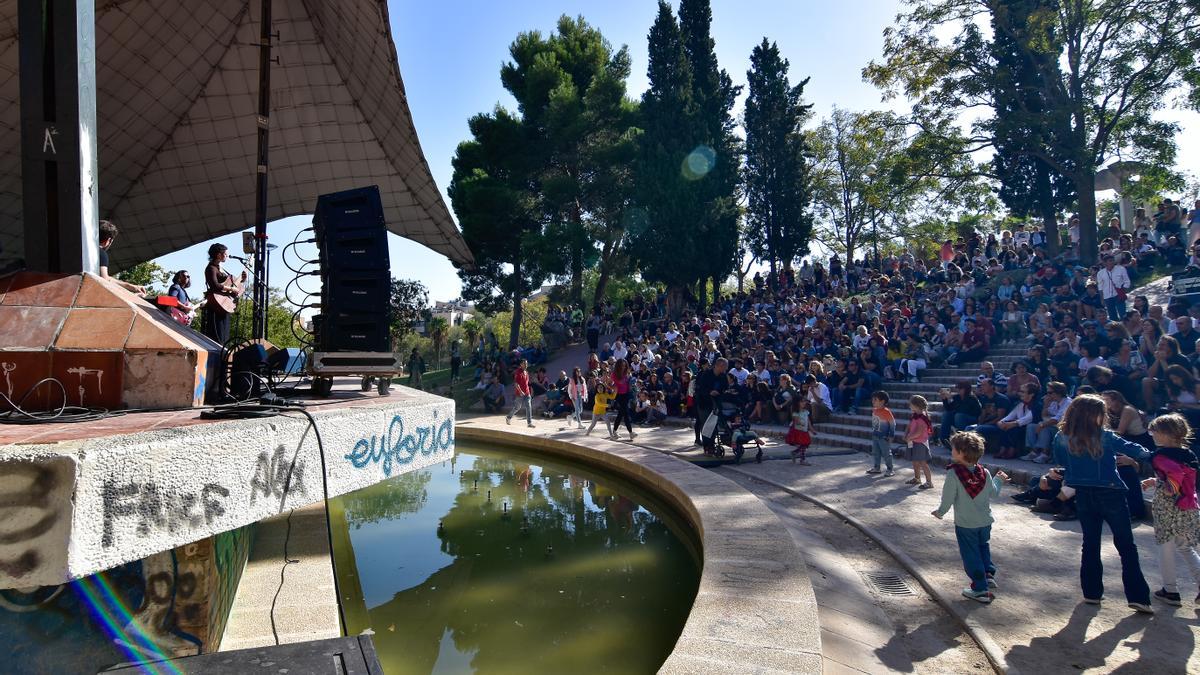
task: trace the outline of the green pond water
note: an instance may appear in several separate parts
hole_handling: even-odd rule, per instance
[[[350,635],[372,628],[377,651],[387,675],[439,673],[654,673],[671,652],[692,605],[699,582],[699,561],[692,537],[674,512],[620,478],[515,450],[459,444],[454,459],[344,496],[331,502],[336,568]]]

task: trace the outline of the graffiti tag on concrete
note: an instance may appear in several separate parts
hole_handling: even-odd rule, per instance
[[[358,440],[350,453],[344,456],[356,468],[364,468],[372,464],[381,464],[385,476],[391,476],[394,469],[409,464],[418,454],[428,456],[453,447],[453,424],[451,419],[446,419],[439,425],[417,426],[410,433],[405,433],[403,418],[399,415],[394,415],[385,433]]]
[[[174,492],[162,489],[152,482],[117,484],[110,477],[104,482],[103,497],[103,519],[102,546],[106,548],[113,546],[115,535],[115,523],[120,520],[131,518],[137,519],[136,534],[143,538],[154,532],[167,531],[172,533],[211,524],[213,520],[225,513],[224,499],[231,495],[228,489],[216,483],[206,483],[199,492]]]
[[[61,543],[49,535],[61,522],[66,526],[63,492],[67,490],[63,466],[57,462],[18,462],[0,463],[0,575],[16,579],[25,577],[45,563],[49,557],[62,558]]]
[[[290,461],[285,457],[285,448],[280,444],[271,455],[266,451],[261,452],[257,459],[254,473],[250,481],[250,501],[252,505],[259,496],[268,497],[283,498],[285,493],[306,494],[304,483],[304,460]]]

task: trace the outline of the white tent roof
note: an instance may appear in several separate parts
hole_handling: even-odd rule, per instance
[[[259,3],[249,0],[96,0],[100,213],[117,224],[122,234],[111,256],[115,269],[252,226],[254,213],[259,16]],[[272,53],[281,61],[272,67],[269,198],[269,220],[313,212],[318,195],[372,184],[379,185],[389,230],[425,245],[462,266],[473,260],[432,178],[413,125],[390,32],[386,0],[274,0],[273,28],[281,34]],[[0,0],[0,123],[6,148],[0,157],[0,258],[20,257],[23,235],[21,202],[17,0]]]

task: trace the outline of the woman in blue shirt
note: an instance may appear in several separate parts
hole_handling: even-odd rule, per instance
[[[1083,536],[1080,577],[1084,603],[1100,604],[1103,594],[1103,572],[1100,555],[1103,524],[1108,524],[1121,561],[1123,586],[1128,606],[1142,613],[1153,613],[1149,588],[1140,567],[1137,548],[1133,537],[1125,484],[1118,472],[1118,464],[1148,458],[1149,454],[1143,446],[1125,440],[1106,428],[1107,412],[1102,397],[1088,394],[1075,398],[1063,414],[1057,435],[1052,442],[1055,463],[1065,468],[1065,484],[1076,490],[1076,506]]]

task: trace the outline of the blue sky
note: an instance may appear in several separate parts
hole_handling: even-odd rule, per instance
[[[636,97],[646,88],[646,36],[657,9],[656,0],[521,0],[512,3],[489,0],[388,0],[393,32],[410,105],[423,149],[443,196],[452,173],[451,160],[457,144],[468,137],[467,120],[471,115],[492,109],[498,102],[510,108],[514,103],[499,83],[499,67],[508,58],[507,47],[519,32],[536,29],[548,34],[561,14],[582,15],[615,45],[628,45],[634,65],[628,91]],[[851,2],[819,2],[815,0],[712,0],[713,31],[719,63],[738,84],[744,84],[751,50],[764,36],[778,43],[783,55],[790,60],[793,80],[811,76],[805,95],[817,116],[827,115],[834,105],[859,111],[899,106],[897,102],[883,102],[878,91],[861,80],[860,69],[881,52],[883,28],[891,24],[900,8],[899,0],[855,0]],[[429,288],[431,300],[450,300],[460,293],[460,283],[450,263],[425,247],[392,235],[390,250],[394,276],[419,280]],[[167,269],[203,269],[207,242],[158,259]],[[270,223],[271,240],[282,247],[311,221],[300,217]],[[272,285],[282,287],[292,276],[277,260],[272,260]],[[1200,142],[1181,137],[1181,158],[1196,157]],[[240,234],[219,239],[235,250],[241,250]],[[1192,129],[1200,128],[1195,114],[1179,115]]]

